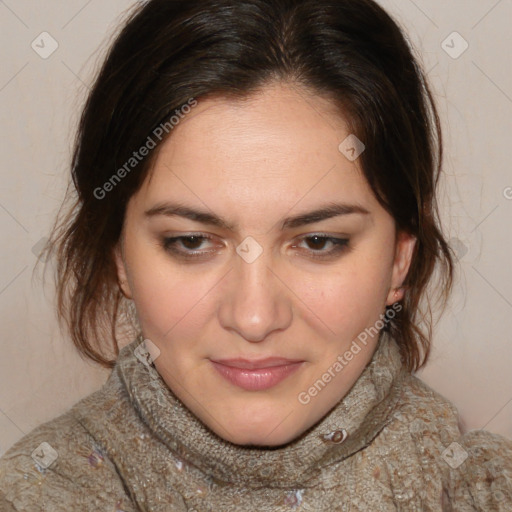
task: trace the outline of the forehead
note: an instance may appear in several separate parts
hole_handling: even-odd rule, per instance
[[[272,155],[274,159],[286,155],[288,159],[298,159],[302,156],[323,150],[330,146],[336,149],[342,136],[348,132],[343,117],[331,102],[296,85],[281,83],[274,83],[243,99],[233,99],[222,97],[205,99],[182,119],[163,148],[164,153],[170,148],[176,157],[190,157],[192,153],[206,157],[205,151],[198,151],[203,147],[219,150],[208,155],[210,162],[214,157],[222,158],[228,150],[231,158],[236,156],[246,161],[253,160],[259,161],[266,160]]]
[[[174,197],[186,197],[213,208],[221,204],[260,211],[261,215],[280,206],[289,208],[299,200],[304,207],[323,201],[352,200],[372,204],[374,199],[357,162],[351,162],[340,152],[339,145],[350,134],[344,119],[333,103],[298,86],[278,83],[267,87],[245,99],[211,98],[202,101],[182,118],[160,150],[152,170],[141,191],[146,203],[162,201]]]

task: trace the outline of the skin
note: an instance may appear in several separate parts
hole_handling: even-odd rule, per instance
[[[172,136],[163,144],[153,168],[140,190],[129,200],[122,236],[114,254],[123,294],[134,301],[143,335],[161,350],[154,364],[168,386],[201,421],[222,438],[240,445],[276,446],[291,442],[320,420],[353,386],[374,353],[379,337],[369,338],[366,345],[308,404],[300,404],[298,394],[308,390],[351,344],[362,331],[374,325],[388,306],[403,298],[394,293],[406,277],[416,239],[402,232],[397,235],[394,220],[378,203],[359,168],[339,151],[338,146],[349,134],[343,119],[330,102],[294,85],[274,82],[242,102],[215,97],[200,102],[173,131]],[[272,356],[303,360],[302,368],[271,389],[249,392],[226,381],[215,369],[210,360],[237,357],[256,359]],[[281,230],[282,219],[317,209],[329,202],[357,203],[370,213],[338,216],[298,227]],[[215,226],[177,216],[144,216],[144,212],[164,201],[178,201],[190,207],[215,214],[238,226],[234,229]],[[182,257],[163,247],[163,237],[211,235],[212,240],[181,240],[173,246],[178,251],[203,254],[197,259]],[[251,264],[245,261],[235,250],[250,235],[264,250]],[[348,249],[328,255],[335,246],[331,242],[304,238],[318,234],[349,239]]]

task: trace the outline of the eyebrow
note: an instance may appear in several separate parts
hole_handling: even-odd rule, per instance
[[[203,210],[192,208],[182,204],[165,202],[159,203],[148,210],[144,214],[146,218],[150,218],[161,215],[170,217],[177,216],[186,218],[193,221],[232,231],[236,231],[238,228],[237,224],[231,223],[221,217]],[[329,203],[317,209],[294,216],[288,217],[283,220],[281,228],[282,230],[295,228],[319,222],[330,218],[355,214],[370,215],[369,211],[363,207],[357,204],[333,203]]]

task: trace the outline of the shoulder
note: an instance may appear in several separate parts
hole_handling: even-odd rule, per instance
[[[503,512],[512,510],[512,440],[484,430],[474,430],[466,433],[450,445],[445,453],[445,457],[450,467],[448,485],[448,493],[450,500],[460,506],[471,507],[471,510],[486,511],[490,510]]]
[[[15,443],[0,459],[0,498],[1,510],[23,511],[28,510],[36,512],[45,510],[60,511],[97,509],[114,510],[118,507],[128,511],[129,503],[122,484],[114,466],[81,423],[77,411],[82,414],[98,400],[102,399],[102,389],[81,400],[65,413],[38,426]],[[10,508],[3,503],[9,503]]]
[[[410,437],[413,444],[419,448],[427,448],[426,452],[434,455],[439,447],[446,446],[461,435],[459,414],[455,406],[446,398],[414,375],[406,374],[402,382],[400,396],[389,425],[392,430],[396,429]]]
[[[423,472],[438,471],[443,468],[441,456],[442,451],[452,442],[460,437],[459,415],[453,404],[418,378],[404,370],[402,375],[396,384],[397,393],[392,405],[388,410],[386,421],[379,435],[375,440],[374,446],[383,457],[386,465],[394,464],[413,469],[417,466],[418,461],[430,467]]]
[[[410,374],[405,377],[402,397],[401,412],[417,420],[415,424],[428,426],[438,430],[444,426],[448,436],[460,434],[460,423],[459,414],[453,403],[416,376]]]
[[[14,508],[11,502],[8,502],[4,495],[0,490],[0,510],[3,512],[18,512]]]
[[[409,374],[404,381],[400,402],[390,428],[403,434],[401,448],[405,457],[420,462],[423,474],[428,473],[427,466],[440,476],[440,491],[446,504],[457,505],[454,510],[497,511],[512,511],[512,441],[502,436],[483,430],[474,430],[463,434],[461,430],[458,411],[450,401],[415,376]],[[403,449],[410,444],[410,450]]]

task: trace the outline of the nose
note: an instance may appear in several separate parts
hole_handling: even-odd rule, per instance
[[[237,255],[234,259],[233,268],[229,273],[227,287],[223,291],[220,305],[218,310],[219,320],[223,328],[233,331],[249,342],[262,342],[274,331],[284,330],[292,323],[292,304],[290,298],[291,292],[278,276],[267,254],[263,252],[256,260],[249,263]]]

